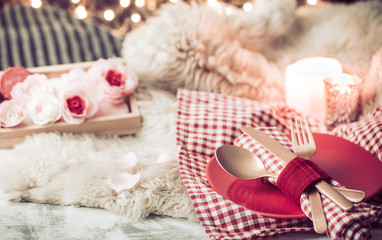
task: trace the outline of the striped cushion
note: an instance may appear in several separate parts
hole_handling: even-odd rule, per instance
[[[16,5],[17,6],[7,7],[0,9],[0,70],[5,69],[10,66],[19,66],[30,67],[50,65],[96,60],[100,58],[119,57],[121,49],[121,41],[100,28],[86,22],[78,20],[73,17],[64,10],[50,6],[37,9],[28,6]]]

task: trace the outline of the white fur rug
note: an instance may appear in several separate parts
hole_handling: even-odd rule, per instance
[[[193,208],[178,171],[178,164],[176,160],[175,125],[176,104],[174,96],[159,90],[146,91],[141,89],[136,94],[141,112],[144,117],[142,130],[136,135],[123,137],[111,136],[97,137],[91,134],[62,134],[54,133],[38,134],[28,138],[22,143],[10,150],[0,150],[0,198],[16,201],[24,201],[103,208],[125,215],[133,221],[151,214],[164,215],[186,218],[190,220],[196,220]],[[134,152],[140,160],[136,168],[141,171],[141,178],[136,186],[132,189],[123,191],[119,195],[108,186],[107,179],[110,174],[116,174],[121,172],[118,166],[108,159],[111,155],[130,152]],[[164,163],[157,163],[156,158],[162,154],[170,154],[172,160]]]
[[[356,74],[365,80],[363,95],[365,113],[382,101],[381,91],[382,75],[382,2],[377,1],[361,2],[350,5],[331,5],[314,8],[299,8],[297,12],[294,0],[257,0],[253,12],[247,14],[238,11],[231,15],[221,14],[209,8],[181,3],[167,6],[158,12],[158,16],[150,19],[147,23],[126,36],[123,51],[124,58],[137,72],[140,78],[140,87],[137,94],[138,101],[143,117],[143,130],[134,136],[121,137],[113,136],[96,137],[90,134],[77,135],[52,133],[35,135],[10,150],[0,150],[0,198],[11,200],[105,208],[126,215],[132,219],[142,218],[152,213],[195,220],[194,211],[178,171],[175,133],[176,101],[173,94],[178,87],[243,96],[267,102],[284,100],[283,75],[286,65],[304,57],[313,56],[335,57],[340,61],[346,72]],[[137,167],[142,171],[142,178],[135,187],[116,195],[107,185],[107,176],[112,173],[118,173],[119,169],[108,160],[109,155],[134,151],[141,161]],[[162,152],[172,156],[172,161],[159,164],[154,161]],[[145,87],[152,89],[146,92]]]

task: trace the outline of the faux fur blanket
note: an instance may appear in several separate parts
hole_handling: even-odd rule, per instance
[[[316,7],[297,8],[294,0],[257,0],[253,12],[234,11],[230,16],[203,6],[180,3],[167,5],[145,24],[126,36],[124,43],[123,57],[136,71],[141,79],[137,96],[143,119],[143,130],[133,136],[122,137],[114,136],[97,137],[90,134],[79,135],[51,133],[34,135],[11,150],[0,150],[0,198],[11,200],[105,208],[126,215],[132,219],[144,217],[151,213],[195,219],[193,208],[179,174],[176,156],[175,130],[176,102],[173,93],[179,88],[215,92],[246,97],[266,102],[284,101],[284,72],[287,65],[304,57],[315,56],[331,57],[339,60],[346,72],[358,75],[365,80],[362,97],[364,113],[368,112],[377,104],[382,102],[381,90],[382,72],[382,1],[359,2],[351,5],[331,5]],[[121,171],[108,160],[109,155],[134,151],[140,160],[138,167],[142,175],[140,182],[132,189],[116,194],[107,184],[107,175]],[[172,161],[156,164],[155,159],[163,153],[170,154]]]
[[[173,91],[180,87],[188,89],[223,93],[268,102],[284,100],[284,73],[287,65],[303,58],[318,56],[338,59],[343,66],[344,72],[357,75],[364,80],[363,96],[364,111],[369,112],[377,103],[381,103],[380,89],[382,85],[382,37],[382,4],[379,0],[363,1],[348,5],[338,4],[322,4],[316,8],[310,6],[296,8],[295,0],[259,0],[254,2],[253,12],[234,11],[231,15],[224,14],[224,10],[218,11],[208,7],[179,3],[175,5],[168,5],[158,13],[158,17],[149,19],[146,24],[125,37],[123,54],[128,63],[134,67],[145,84],[152,84]]]

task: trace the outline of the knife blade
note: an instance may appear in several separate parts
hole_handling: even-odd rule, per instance
[[[262,132],[251,127],[242,127],[242,132],[246,134],[259,143],[269,151],[285,163],[287,164],[295,158],[297,157],[296,155],[287,149],[277,141],[266,134]],[[340,207],[344,210],[348,210],[352,208],[353,204],[341,194],[333,188],[325,181],[322,180],[315,184],[315,188],[320,192],[328,197]]]

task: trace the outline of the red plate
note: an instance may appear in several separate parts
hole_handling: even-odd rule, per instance
[[[363,190],[366,194],[366,201],[375,196],[378,192],[382,190],[382,162],[365,150],[357,145],[344,139],[334,136],[325,134],[313,133],[317,148],[317,153],[311,158],[317,165],[328,173],[333,178],[348,188]],[[299,207],[298,207],[276,187],[274,185],[258,180],[247,181],[238,179],[224,171],[213,157],[208,163],[206,169],[206,173],[208,181],[212,188],[224,197],[231,200],[236,203],[264,216],[276,218],[304,218],[306,217]]]

